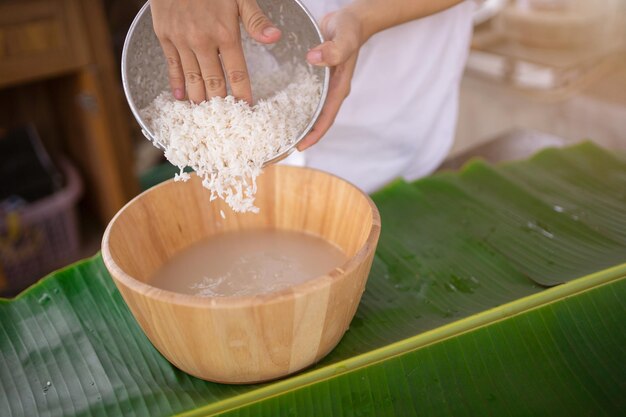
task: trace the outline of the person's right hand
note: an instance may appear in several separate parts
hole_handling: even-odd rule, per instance
[[[151,6],[154,30],[159,40],[167,60],[170,85],[174,97],[179,100],[187,98],[196,104],[214,96],[226,96],[226,76],[234,97],[252,104],[252,95],[247,68],[241,44],[239,25],[239,17],[250,37],[259,42],[269,44],[279,41],[281,33],[264,14],[254,0],[151,0]]]

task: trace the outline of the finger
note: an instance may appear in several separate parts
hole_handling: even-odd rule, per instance
[[[225,71],[225,74],[232,91],[232,95],[237,99],[246,101],[248,104],[252,104],[252,96],[251,87],[246,64],[239,39],[235,45],[230,45],[220,50],[221,56]]]
[[[319,142],[328,130],[333,124],[340,107],[344,99],[334,99],[330,100],[327,100],[316,122],[309,133],[305,136],[297,146],[298,151],[303,151],[308,148]]]
[[[227,93],[226,84],[223,71],[217,49],[205,49],[198,51],[194,51],[199,64],[206,94],[206,101],[215,96],[225,97]]]
[[[297,146],[298,151],[302,151],[317,143],[326,133],[333,123],[345,98],[349,95],[352,76],[356,62],[356,56],[353,56],[352,61],[341,67],[338,67],[333,71],[326,100],[319,117],[309,133],[305,137]]]
[[[185,82],[182,64],[179,54],[174,44],[168,40],[160,41],[167,63],[169,83],[172,93],[177,100],[183,100],[185,97]]]
[[[277,42],[281,36],[281,32],[262,11],[255,0],[240,1],[240,16],[246,30],[252,38],[261,43],[269,44]]]
[[[204,83],[201,71],[196,57],[191,49],[179,49],[179,52],[183,69],[187,96],[192,102],[197,104],[205,100],[206,96]]]
[[[349,13],[333,12],[326,15],[323,19],[321,24],[323,33],[328,41],[311,49],[307,54],[307,61],[313,65],[330,66],[336,66],[348,60],[360,47],[359,33],[360,29],[351,18]]]
[[[313,48],[307,53],[306,58],[310,64],[320,66],[336,66],[344,62],[355,52],[356,48],[354,47],[352,42],[344,41],[339,38],[338,39],[327,41]]]
[[[334,122],[341,106],[346,96],[343,86],[337,85],[330,87],[326,100],[318,118],[311,130],[299,144],[298,143],[297,150],[302,151],[317,143],[323,137]]]

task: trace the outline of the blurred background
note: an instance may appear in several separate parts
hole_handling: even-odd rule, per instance
[[[160,152],[144,139],[127,106],[122,91],[119,68],[122,45],[127,29],[144,1],[132,0],[0,0],[0,296],[14,295],[49,272],[98,252],[104,227],[125,202],[145,188],[173,175],[174,170],[164,161]],[[526,157],[544,146],[562,146],[588,139],[615,151],[626,151],[626,0],[487,0],[477,3],[474,37],[461,88],[460,110],[455,145],[441,169],[456,168],[475,155],[495,162]]]

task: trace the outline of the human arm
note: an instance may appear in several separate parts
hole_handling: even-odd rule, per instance
[[[331,76],[326,101],[318,119],[312,129],[297,147],[301,151],[317,143],[332,125],[343,102],[350,92],[350,85],[356,64],[360,47],[373,35],[388,28],[440,12],[461,2],[463,0],[423,0],[419,1],[403,0],[356,0],[345,7],[327,15],[322,20],[321,25],[326,41],[310,50],[307,54],[307,61],[314,65],[331,67]]]

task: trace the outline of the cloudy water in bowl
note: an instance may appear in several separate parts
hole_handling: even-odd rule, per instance
[[[271,292],[295,285],[327,273],[344,263],[347,257],[338,247],[319,237],[301,232],[268,229],[231,232],[217,235],[196,243],[177,254],[162,266],[150,280],[150,284],[156,287],[175,292],[208,297],[253,295]]]

